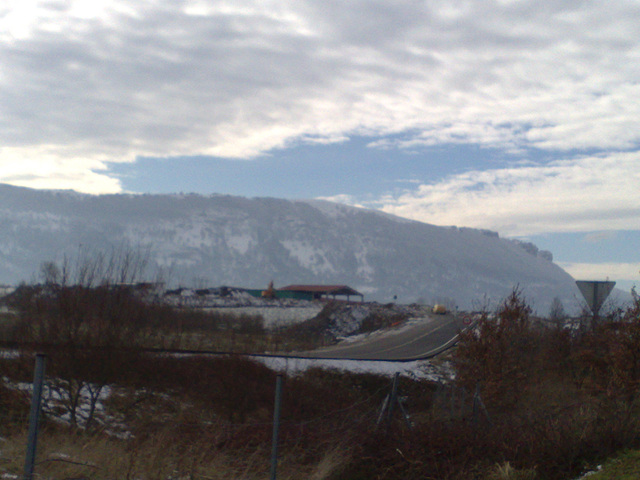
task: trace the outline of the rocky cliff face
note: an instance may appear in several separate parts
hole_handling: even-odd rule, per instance
[[[164,269],[169,285],[225,285],[264,288],[271,279],[277,287],[292,283],[347,284],[365,294],[367,300],[408,302],[421,301],[427,302],[445,301],[467,309],[502,299],[518,284],[539,313],[547,314],[550,301],[557,296],[570,308],[577,303],[578,293],[572,278],[551,261],[551,253],[537,250],[534,245],[500,238],[497,233],[466,228],[440,227],[404,219],[373,211],[320,201],[293,201],[268,198],[247,198],[215,195],[115,195],[93,196],[61,191],[43,191],[0,185],[0,284],[36,279],[40,264],[46,261],[61,261],[65,255],[72,257],[81,249],[101,250],[118,247],[149,250],[153,266]]]

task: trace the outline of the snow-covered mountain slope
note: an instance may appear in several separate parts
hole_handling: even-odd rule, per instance
[[[63,191],[45,191],[0,185],[0,283],[14,284],[21,280],[35,280],[41,263],[76,256],[80,248],[98,250],[123,246],[150,249],[153,262],[167,271],[169,284],[227,285],[263,288],[273,279],[277,287],[292,283],[347,284],[364,293],[368,300],[391,301],[396,295],[398,302],[407,303],[420,300],[425,302],[448,301],[466,309],[503,299],[517,283],[538,312],[546,315],[552,298],[559,297],[569,309],[577,306],[579,294],[571,277],[552,262],[549,252],[539,252],[535,246],[500,238],[496,233],[465,228],[439,227],[396,217],[378,212],[315,200],[295,201],[267,198],[247,198],[217,195],[116,195],[92,196]]]

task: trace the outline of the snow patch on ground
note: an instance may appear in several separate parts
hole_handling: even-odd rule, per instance
[[[324,307],[324,303],[293,299],[270,299],[255,297],[245,291],[228,287],[220,287],[216,289],[195,290],[191,289],[180,289],[164,295],[160,301],[176,307],[184,307],[200,309],[204,311],[227,314],[239,317],[245,315],[262,317],[266,328],[275,329],[303,322],[315,317]]]
[[[361,332],[366,319],[370,318],[387,326],[393,326],[410,325],[419,321],[424,321],[430,318],[430,308],[422,305],[404,305],[392,304],[384,305],[371,302],[367,303],[339,304],[333,305],[327,313],[328,321],[327,331],[337,339],[355,338],[363,338]],[[397,329],[384,330],[388,333],[395,333]]]
[[[426,380],[436,382],[449,382],[455,377],[453,369],[449,362],[435,362],[427,360],[422,360],[407,362],[324,359],[318,359],[258,356],[253,358],[259,361],[272,370],[290,375],[296,375],[312,368],[319,368],[330,369],[354,373],[365,373],[392,376],[398,373],[403,376],[419,380]]]
[[[75,416],[75,424],[82,429],[87,428],[89,421],[102,426],[107,434],[123,439],[129,439],[132,435],[122,418],[107,413],[105,402],[112,394],[112,388],[106,385],[99,387],[92,384],[84,384],[79,391],[79,399],[75,408],[70,407],[73,403],[71,395],[74,394],[66,381],[59,379],[46,380],[42,389],[42,412],[55,421],[69,425],[73,423],[73,416]],[[5,377],[3,381],[7,387],[24,392],[31,396],[33,392],[33,384],[24,382],[14,383]]]
[[[330,314],[331,323],[328,330],[331,334],[337,338],[340,338],[351,334],[360,329],[365,318],[367,318],[370,314],[370,309],[363,305],[346,305],[341,308],[337,309]]]
[[[322,309],[322,305],[316,305],[301,307],[270,307],[268,306],[264,307],[252,306],[227,308],[223,307],[205,309],[207,310],[239,316],[243,315],[260,316],[264,319],[264,327],[270,329],[275,329],[292,325],[308,320],[316,316]]]

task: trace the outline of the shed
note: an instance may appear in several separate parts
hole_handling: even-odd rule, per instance
[[[364,298],[363,294],[348,286],[344,285],[288,285],[277,290],[278,294],[278,297],[287,297],[311,300],[315,300],[325,298],[331,298],[335,300],[338,297],[346,297],[347,301],[349,301],[351,296],[359,296],[362,302]]]

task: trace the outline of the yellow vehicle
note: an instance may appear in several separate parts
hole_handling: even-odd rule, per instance
[[[276,297],[275,291],[273,283],[273,280],[271,280],[268,285],[267,289],[261,292],[261,297],[264,298],[271,299]]]
[[[447,310],[445,306],[441,304],[435,304],[432,310],[433,313],[436,314],[443,315],[447,313]]]

